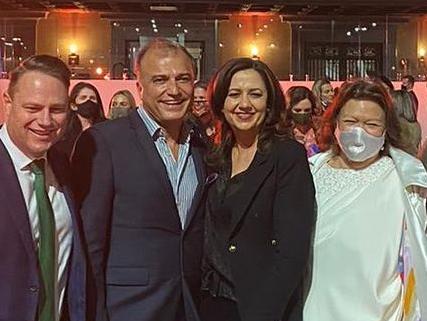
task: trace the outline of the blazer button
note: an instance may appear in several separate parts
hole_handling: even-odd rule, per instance
[[[228,249],[229,252],[231,253],[235,253],[237,251],[237,247],[233,244],[231,244]]]
[[[30,286],[29,289],[31,292],[37,292],[38,290],[39,289],[35,286]]]
[[[272,239],[271,241],[271,245],[273,246],[277,246],[278,243],[276,239]]]

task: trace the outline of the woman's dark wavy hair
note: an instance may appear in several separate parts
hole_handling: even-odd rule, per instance
[[[381,107],[385,114],[385,128],[386,132],[384,149],[379,153],[382,155],[388,155],[390,146],[396,147],[401,149],[406,150],[406,145],[402,140],[400,133],[400,127],[396,114],[393,109],[393,105],[391,97],[382,84],[376,81],[364,80],[357,80],[352,82],[345,82],[340,89],[338,95],[323,115],[322,124],[320,133],[319,144],[321,151],[326,151],[330,149],[337,155],[340,151],[334,134],[336,127],[339,114],[344,105],[351,99],[362,101],[362,100],[374,102]]]
[[[213,146],[207,156],[207,164],[214,168],[221,168],[228,160],[235,141],[233,133],[222,112],[225,100],[228,94],[230,85],[232,78],[237,72],[245,70],[252,69],[258,72],[262,78],[266,86],[267,92],[267,109],[266,116],[261,127],[258,139],[258,151],[262,153],[268,152],[274,137],[290,137],[289,131],[284,125],[282,114],[285,114],[285,98],[279,82],[273,73],[266,64],[258,60],[254,60],[250,58],[234,58],[225,63],[220,69],[212,78],[209,84],[207,96],[214,114],[222,123],[220,143]]]

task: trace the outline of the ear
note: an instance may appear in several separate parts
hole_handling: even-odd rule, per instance
[[[137,93],[138,91],[140,101],[143,101],[143,88],[141,84],[140,85],[140,80],[139,78],[136,84],[137,88]]]
[[[5,119],[7,120],[11,111],[13,102],[13,100],[9,93],[6,90],[3,94],[3,99],[5,111]]]

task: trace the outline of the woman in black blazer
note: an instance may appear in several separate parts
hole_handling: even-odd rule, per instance
[[[281,115],[284,111],[285,100],[279,83],[269,68],[262,62],[246,58],[237,58],[226,63],[212,79],[209,90],[209,98],[216,116],[223,122],[221,143],[213,148],[208,156],[208,162],[218,176],[209,191],[207,205],[205,250],[202,287],[205,296],[201,306],[201,317],[203,321],[259,321],[302,320],[302,300],[301,283],[308,259],[314,215],[314,189],[304,147],[288,137],[290,133],[282,126]]]

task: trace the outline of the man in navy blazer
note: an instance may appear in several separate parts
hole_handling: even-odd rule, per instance
[[[60,59],[45,55],[29,57],[10,74],[10,81],[8,89],[4,94],[6,121],[0,129],[0,321],[57,321],[62,320],[85,321],[85,262],[81,244],[79,222],[73,201],[68,189],[67,166],[67,159],[50,149],[65,125],[69,111],[68,92],[70,81],[70,72],[67,67]],[[34,163],[39,164],[40,173],[34,170]],[[42,271],[51,271],[50,276]],[[49,224],[45,224],[47,217]]]
[[[96,125],[85,131],[77,143],[72,163],[76,192],[81,203],[81,211],[89,255],[90,266],[96,283],[96,293],[90,294],[92,320],[103,321],[198,321],[197,309],[200,286],[200,265],[203,239],[203,200],[205,181],[205,173],[202,154],[203,145],[199,136],[185,124],[184,119],[192,101],[195,70],[192,58],[183,47],[163,39],[154,39],[138,54],[138,85],[141,92],[142,106],[126,117]]]

